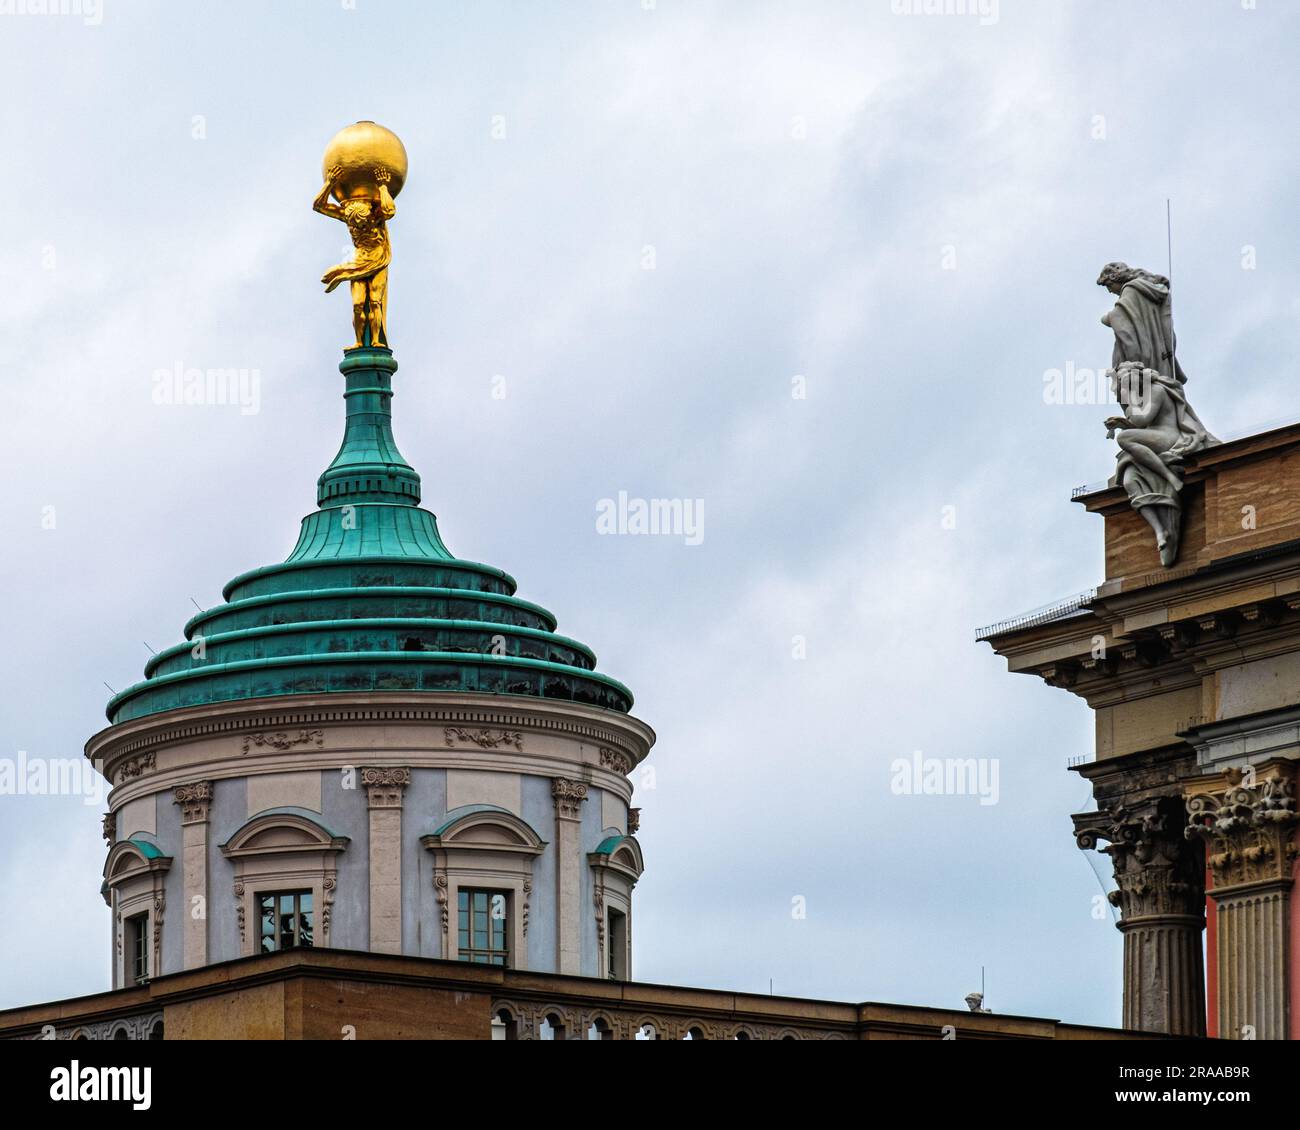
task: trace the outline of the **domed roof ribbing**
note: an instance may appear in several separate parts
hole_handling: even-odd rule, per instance
[[[420,478],[399,452],[391,431],[391,377],[398,367],[389,349],[367,347],[348,350],[339,367],[345,378],[346,422],[342,447],[318,482],[318,509],[304,518],[297,544],[285,562],[242,574],[224,586],[225,603],[194,616],[184,628],[186,641],[156,654],[145,667],[145,680],[114,696],[106,710],[115,724],[170,709],[281,695],[336,692],[433,691],[519,695],[575,701],[622,712],[631,710],[632,693],[617,681],[595,671],[595,657],[589,647],[556,633],[556,620],[547,610],[515,596],[516,581],[497,568],[455,558],[442,542],[433,513],[420,508]]]

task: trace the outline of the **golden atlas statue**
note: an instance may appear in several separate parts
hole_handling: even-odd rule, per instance
[[[365,120],[344,128],[328,143],[323,160],[324,183],[312,205],[315,211],[346,223],[355,250],[351,259],[328,270],[322,278],[328,294],[345,280],[351,287],[355,347],[375,346],[388,348],[386,320],[388,268],[392,253],[386,223],[395,216],[395,200],[407,177],[407,155],[401,140],[387,128]]]

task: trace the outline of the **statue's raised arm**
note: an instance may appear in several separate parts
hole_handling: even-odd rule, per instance
[[[385,222],[394,218],[396,211],[395,203],[389,191],[389,186],[391,175],[388,170],[377,166],[373,174],[377,185],[380,213]]]
[[[340,167],[336,165],[327,172],[325,182],[313,202],[313,210],[319,213],[341,221],[345,220],[343,209],[338,205],[330,201],[330,196],[333,191],[341,173]]]

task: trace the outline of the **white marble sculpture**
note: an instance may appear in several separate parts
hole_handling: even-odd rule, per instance
[[[1117,296],[1115,305],[1100,321],[1112,331],[1115,337],[1110,378],[1123,414],[1105,420],[1108,438],[1116,437],[1120,448],[1113,482],[1124,487],[1132,505],[1153,528],[1162,565],[1169,567],[1177,560],[1181,525],[1182,464],[1185,456],[1220,441],[1210,434],[1188,402],[1184,388],[1187,377],[1177,359],[1168,278],[1115,261],[1105,266],[1096,282]]]
[[[1111,262],[1103,268],[1097,280],[1098,284],[1117,296],[1116,305],[1100,319],[1115,335],[1111,367],[1117,370],[1123,362],[1140,362],[1143,367],[1174,376],[1181,385],[1186,382],[1186,375],[1176,357],[1176,338],[1173,330],[1169,280],[1165,277],[1119,262]]]
[[[1206,430],[1188,404],[1182,387],[1176,380],[1134,361],[1125,361],[1110,374],[1123,415],[1107,417],[1108,438],[1116,436],[1120,449],[1114,481],[1125,488],[1132,506],[1152,525],[1162,565],[1171,566],[1177,558],[1181,521],[1182,462],[1185,456],[1217,442]]]

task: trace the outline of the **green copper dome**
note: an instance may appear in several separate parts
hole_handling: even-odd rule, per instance
[[[113,724],[171,709],[288,694],[387,691],[445,691],[519,695],[575,701],[622,712],[631,710],[632,694],[623,684],[595,671],[595,657],[589,647],[556,633],[556,620],[548,610],[517,597],[515,579],[497,568],[455,558],[442,542],[434,514],[420,508],[420,478],[398,451],[391,429],[391,378],[398,365],[388,349],[370,347],[348,350],[339,368],[345,377],[346,425],[341,449],[318,481],[318,509],[303,519],[297,544],[285,562],[242,574],[224,586],[225,603],[194,616],[184,628],[186,641],[156,654],[145,667],[145,680],[114,696],[106,710]]]

